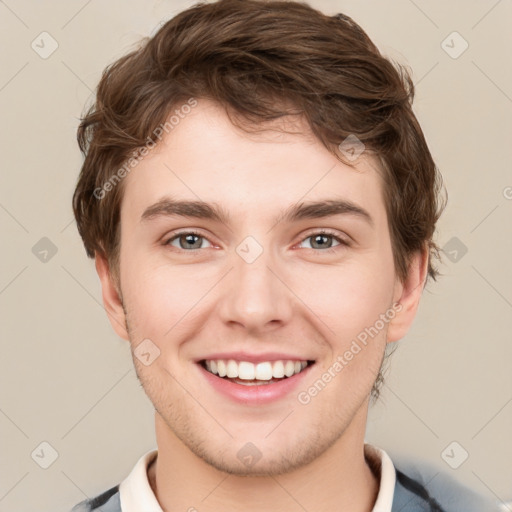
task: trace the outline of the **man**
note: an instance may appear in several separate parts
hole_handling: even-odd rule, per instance
[[[138,378],[154,407],[158,449],[143,455],[122,484],[76,506],[73,510],[134,511],[346,511],[493,510],[493,506],[449,479],[441,490],[394,466],[388,454],[363,440],[370,398],[377,399],[386,349],[405,335],[413,321],[427,277],[436,278],[434,230],[442,208],[438,200],[440,178],[412,109],[413,86],[407,74],[384,59],[360,27],[343,14],[331,18],[301,3],[223,0],[190,8],[169,21],[140,48],[108,67],[99,84],[96,103],[81,122],[78,137],[85,159],[74,197],[75,216],[88,255],[95,258],[106,311],[116,334],[129,341]]]

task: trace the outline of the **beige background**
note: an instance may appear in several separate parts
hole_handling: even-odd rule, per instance
[[[156,26],[193,2],[128,0],[48,1],[0,1],[0,38],[3,50],[0,71],[1,142],[2,146],[0,212],[2,235],[2,262],[0,274],[1,341],[0,434],[0,512],[68,510],[73,504],[121,482],[141,455],[155,446],[152,408],[135,377],[128,345],[113,334],[102,307],[99,284],[92,261],[87,260],[72,217],[71,196],[82,159],[74,139],[78,120],[105,66],[126,52],[141,37],[154,33]],[[512,6],[509,1],[311,0],[311,4],[329,13],[345,12],[361,24],[384,53],[410,66],[417,86],[416,110],[449,191],[449,204],[439,227],[438,240],[452,259],[445,258],[444,277],[426,290],[415,326],[394,355],[380,402],[370,410],[366,439],[393,454],[402,452],[428,461],[486,495],[500,500],[512,500],[512,269],[512,184],[511,161],[512,76],[510,67]],[[470,46],[457,58],[450,57],[441,44],[455,30]],[[457,470],[449,467],[440,455],[451,442],[457,441],[452,458],[459,460],[467,450],[469,457]],[[31,48],[32,41],[51,49],[49,36],[38,36],[45,30],[58,42],[58,49],[45,60]],[[43,263],[38,243],[46,236],[58,251]],[[443,46],[454,55],[465,42],[455,34]],[[51,462],[51,448],[41,442],[49,443],[59,456],[47,470],[39,465]]]

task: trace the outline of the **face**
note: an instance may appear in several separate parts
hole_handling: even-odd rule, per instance
[[[363,152],[354,168],[341,163],[311,135],[306,125],[288,122],[293,135],[271,130],[251,135],[234,127],[220,107],[202,100],[126,178],[121,214],[120,278],[123,307],[113,324],[120,335],[130,340],[137,374],[162,423],[193,452],[216,468],[238,475],[279,474],[304,465],[318,457],[352,428],[364,430],[369,394],[381,364],[386,343],[401,336],[400,307],[392,307],[403,295],[404,287],[396,278],[380,173],[374,161]],[[126,321],[128,333],[119,326]],[[202,202],[200,206],[179,203]],[[255,465],[247,461],[260,457]]]

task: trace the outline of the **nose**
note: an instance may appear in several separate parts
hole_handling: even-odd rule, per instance
[[[254,259],[258,252],[254,246],[242,245],[233,255],[233,268],[224,284],[218,310],[222,320],[227,325],[236,326],[254,334],[259,332],[263,333],[281,327],[289,322],[293,313],[294,294],[286,283],[286,276],[276,258],[272,258],[268,251],[264,250]],[[244,247],[249,249],[244,253]]]

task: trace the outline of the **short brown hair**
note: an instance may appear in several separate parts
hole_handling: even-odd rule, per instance
[[[243,120],[247,126],[257,126],[292,113],[302,115],[316,137],[340,159],[338,147],[348,136],[355,136],[381,161],[385,185],[384,194],[396,272],[401,279],[405,279],[411,255],[428,245],[429,254],[428,275],[435,280],[438,273],[431,260],[439,257],[439,249],[433,240],[435,225],[443,208],[438,197],[442,181],[412,108],[414,85],[405,68],[384,58],[359,25],[343,14],[327,16],[304,3],[289,1],[241,0],[220,0],[216,2],[196,4],[165,23],[153,37],[145,39],[141,45],[106,68],[97,88],[96,100],[81,121],[77,136],[80,148],[85,157],[73,199],[73,206],[78,228],[89,257],[99,254],[107,259],[114,278],[118,272],[120,206],[123,195],[123,179],[100,199],[96,193],[137,150],[144,146],[158,127],[165,123],[172,110],[192,97],[212,100],[225,107],[230,119]],[[383,379],[379,373],[377,384]]]

